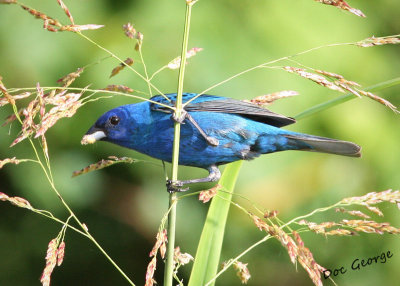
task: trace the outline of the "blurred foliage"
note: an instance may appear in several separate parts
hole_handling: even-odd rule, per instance
[[[368,18],[360,18],[330,6],[325,6],[310,0],[296,1],[212,1],[200,0],[194,9],[189,47],[204,47],[204,52],[189,60],[185,82],[185,91],[198,92],[247,68],[277,58],[326,44],[357,41],[372,36],[398,34],[400,30],[400,1],[365,2],[353,0],[350,4],[362,10]],[[243,165],[236,192],[244,195],[267,209],[278,209],[282,219],[287,220],[346,197],[400,187],[398,168],[400,153],[399,117],[388,109],[366,98],[353,100],[289,126],[292,130],[356,142],[363,147],[363,158],[356,159],[301,152],[287,152],[268,155]],[[116,96],[83,106],[73,118],[62,120],[47,133],[51,160],[57,186],[68,202],[102,245],[138,285],[143,284],[148,258],[160,220],[167,208],[168,200],[163,169],[149,164],[119,165],[72,179],[71,173],[110,155],[148,159],[143,155],[106,143],[84,146],[79,145],[81,137],[99,115],[113,107],[134,101],[129,98]],[[34,87],[38,81],[43,86],[56,86],[56,80],[80,67],[97,61],[107,55],[74,33],[50,33],[41,28],[42,23],[17,6],[0,5],[0,72],[7,87]],[[139,61],[131,43],[123,34],[121,26],[130,20],[144,35],[144,58],[149,70],[153,72],[177,56],[180,50],[184,15],[184,1],[135,1],[88,0],[84,1],[65,1],[78,24],[104,24],[105,28],[84,33],[122,58],[132,56]],[[37,281],[44,266],[47,243],[59,233],[60,225],[2,202],[0,226],[0,285],[31,285]],[[385,264],[371,265],[357,271],[350,271],[334,280],[341,285],[395,285],[398,281],[398,269],[400,265],[399,237],[362,234],[357,237],[323,237],[308,232],[302,236],[318,263],[328,268],[349,267],[354,259],[373,257],[389,250],[395,255]],[[310,67],[334,72],[367,86],[399,76],[400,55],[398,46],[364,48],[346,47],[323,48],[295,59]],[[314,105],[336,97],[337,93],[282,71],[260,69],[235,79],[214,89],[209,93],[244,99],[280,90],[297,90],[301,95],[273,104],[271,110],[292,116]],[[65,263],[53,275],[53,285],[127,285],[122,278],[90,242],[72,231],[67,231]],[[305,270],[295,271],[284,248],[275,241],[269,241],[244,257],[252,275],[249,285],[302,285],[311,285]],[[63,219],[67,216],[36,165],[31,162],[16,166],[6,166],[0,172],[0,192],[27,198],[35,207],[50,210]],[[208,205],[201,203],[195,198],[187,198],[178,204],[177,243],[183,252],[195,253]],[[232,207],[226,230],[222,259],[233,257],[263,236],[246,216]],[[109,74],[117,61],[108,59],[89,69],[75,82],[75,86],[101,88],[109,84],[125,84],[137,90],[147,91],[146,84],[127,70],[110,79]],[[28,141],[9,148],[19,129],[18,123],[0,129],[0,157],[32,158]],[[29,5],[67,23],[66,18],[56,1],[23,1]],[[154,84],[166,93],[176,91],[177,72],[168,70],[155,77]],[[377,93],[400,106],[399,86]],[[216,285],[240,285],[232,269],[219,279]],[[383,220],[400,227],[399,212],[388,207]],[[204,176],[203,170],[181,167],[181,178]],[[10,109],[0,108],[0,119],[12,113]],[[156,280],[162,282],[162,264],[157,269]],[[186,283],[191,266],[182,268]],[[330,216],[318,216],[319,221],[330,221]],[[192,191],[211,186],[193,186]]]

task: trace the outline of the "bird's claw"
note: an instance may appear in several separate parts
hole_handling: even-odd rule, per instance
[[[207,136],[206,140],[209,145],[214,146],[218,146],[219,144],[219,140],[213,137]]]
[[[166,184],[167,190],[168,193],[183,192],[189,190],[189,188],[182,188],[183,184],[182,181],[177,181],[167,180]]]

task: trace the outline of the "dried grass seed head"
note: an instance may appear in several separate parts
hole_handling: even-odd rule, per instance
[[[150,286],[155,285],[153,284],[157,282],[153,279],[156,268],[157,260],[155,255],[150,262],[147,267],[146,275],[145,286]]]
[[[248,264],[247,262],[246,264],[239,261],[235,261],[233,265],[233,266],[236,271],[237,276],[238,276],[241,281],[242,284],[247,284],[248,281],[251,277],[250,273],[247,266]]]
[[[179,69],[181,62],[181,58],[180,56],[170,61],[167,65],[167,67],[172,70]],[[194,47],[187,51],[186,55],[186,59],[188,59],[194,56],[199,52],[203,50],[203,48]],[[188,63],[187,61],[186,64]]]
[[[373,37],[375,36],[362,40],[354,44],[361,47],[369,47],[381,45],[392,44],[400,44],[400,36],[379,37]]]
[[[343,10],[347,11],[357,16],[362,17],[366,17],[361,10],[350,7],[344,0],[314,0],[323,4],[330,5],[331,5]]]

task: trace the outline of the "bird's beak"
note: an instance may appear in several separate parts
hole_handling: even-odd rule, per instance
[[[94,127],[93,127],[89,129],[89,130],[83,137],[81,141],[81,144],[85,145],[88,144],[92,144],[106,137],[106,133],[102,129]]]

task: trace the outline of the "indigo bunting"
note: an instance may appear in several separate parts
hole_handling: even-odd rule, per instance
[[[293,118],[277,114],[251,103],[224,97],[209,95],[202,95],[196,98],[185,106],[182,118],[175,118],[172,110],[166,106],[175,106],[176,93],[166,95],[168,99],[159,95],[152,97],[150,102],[146,101],[141,103],[124,105],[113,109],[102,115],[88,131],[82,140],[83,144],[93,143],[98,140],[105,141],[129,148],[167,162],[171,162],[174,131],[174,120],[178,120],[181,124],[179,164],[207,169],[210,174],[204,178],[172,182],[167,183],[171,190],[176,190],[183,185],[193,183],[217,181],[220,177],[219,165],[241,160],[250,160],[264,154],[287,150],[301,150],[321,152],[355,157],[359,157],[361,148],[354,143],[289,131],[279,128],[296,122]],[[182,100],[184,104],[198,94],[192,93],[184,93]]]

